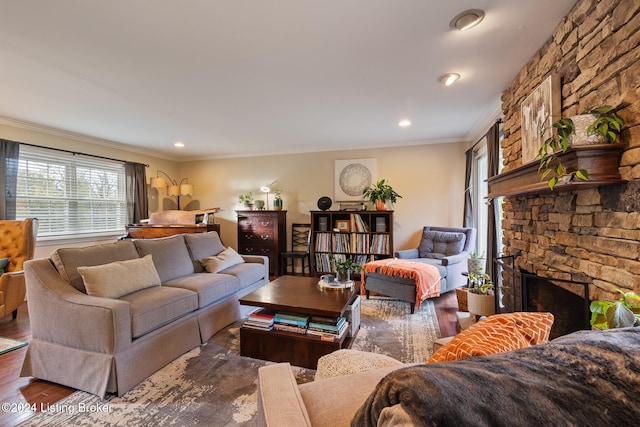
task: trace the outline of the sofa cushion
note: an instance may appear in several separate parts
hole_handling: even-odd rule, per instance
[[[264,278],[268,279],[268,270],[264,264],[248,262],[246,263],[238,264],[221,271],[222,274],[235,276],[239,281],[240,290],[245,288]]]
[[[117,242],[86,247],[78,248],[59,248],[50,256],[61,277],[67,281],[75,288],[82,292],[86,293],[86,291],[83,280],[77,269],[79,266],[93,266],[107,264],[113,262],[139,258],[139,256],[134,244],[131,240],[122,240]]]
[[[194,267],[187,248],[182,234],[170,237],[153,239],[141,239],[133,240],[140,256],[151,254],[160,278],[163,283],[172,279],[194,273]]]
[[[427,362],[432,363],[457,360],[468,357],[494,354],[528,347],[532,345],[547,343],[553,321],[553,314],[547,313],[520,312],[494,315],[478,322],[457,335],[449,342],[436,351]]]
[[[163,284],[166,287],[175,287],[189,290],[196,293],[198,297],[198,307],[202,308],[212,303],[235,294],[239,289],[240,285],[238,279],[231,275],[225,274],[194,273],[190,275],[181,277],[168,281]]]
[[[200,260],[201,264],[205,267],[206,271],[210,273],[216,273],[226,269],[233,266],[244,263],[244,259],[234,250],[230,247],[216,255],[203,258]]]
[[[198,298],[196,293],[184,289],[162,286],[144,289],[121,297],[120,300],[129,301],[131,308],[131,320],[132,334],[133,338],[137,338],[149,332],[173,321],[198,308]]]
[[[194,263],[195,272],[200,272],[204,271],[204,266],[199,262],[203,258],[216,255],[223,251],[225,248],[221,241],[217,232],[214,231],[206,233],[199,233],[185,234],[185,240]]]
[[[440,259],[449,256],[458,254],[462,252],[464,247],[466,237],[464,233],[433,231],[424,231],[418,248],[419,256],[423,258],[433,258]]]
[[[142,258],[120,261],[97,266],[84,267],[78,267],[78,271],[82,278],[88,295],[109,298],[116,298],[146,288],[156,286],[160,286],[160,279],[153,263],[152,255],[147,255]]]

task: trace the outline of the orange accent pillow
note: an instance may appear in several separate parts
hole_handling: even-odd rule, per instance
[[[528,347],[532,345],[547,343],[554,318],[551,313],[518,312],[494,315],[484,319],[458,334],[449,342],[433,354],[427,363],[433,363],[456,360],[472,356],[489,355]]]

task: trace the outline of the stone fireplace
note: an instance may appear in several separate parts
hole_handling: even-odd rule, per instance
[[[640,26],[640,3],[617,0],[578,0],[575,6],[557,27],[553,35],[521,71],[503,95],[502,106],[504,113],[504,139],[501,144],[503,159],[503,174],[527,166],[522,164],[520,104],[550,73],[558,73],[561,81],[561,108],[563,117],[575,114],[584,109],[608,104],[617,107],[626,124],[621,135],[622,151],[619,157],[619,179],[583,186],[570,184],[553,192],[547,189],[531,192],[505,191],[506,197],[495,198],[493,203],[500,203],[502,214],[502,254],[513,257],[513,270],[553,282],[573,285],[559,287],[567,292],[547,299],[547,290],[539,290],[540,295],[517,298],[534,299],[542,305],[553,299],[569,304],[575,295],[587,295],[587,300],[618,300],[616,289],[640,293]],[[564,288],[585,287],[579,283],[586,283],[586,292],[575,292]]]

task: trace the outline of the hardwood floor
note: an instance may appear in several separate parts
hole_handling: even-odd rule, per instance
[[[34,410],[39,411],[73,393],[74,389],[29,377],[25,378],[19,376],[27,347],[19,349],[0,355],[0,404],[9,404],[8,410],[3,406],[0,412],[0,426],[13,426],[27,419]],[[442,337],[456,335],[456,321],[457,301],[455,292],[449,292],[437,298],[433,299]],[[26,302],[18,309],[18,315],[15,321],[9,316],[0,321],[0,336],[26,341],[31,340],[31,333]]]

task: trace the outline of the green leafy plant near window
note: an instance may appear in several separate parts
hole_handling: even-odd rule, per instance
[[[542,172],[541,179],[547,179],[548,187],[552,190],[562,177],[576,178],[585,181],[589,181],[589,175],[587,169],[581,169],[574,171],[569,171],[561,161],[559,155],[566,152],[570,146],[571,137],[575,132],[575,126],[572,119],[568,117],[563,117],[553,124],[554,134],[544,141],[536,157],[540,161],[538,171]],[[580,114],[591,114],[596,116],[595,120],[587,127],[587,134],[595,132],[603,136],[609,144],[615,143],[625,122],[617,113],[615,108],[607,105],[596,108],[583,110]]]
[[[627,327],[634,326],[640,326],[640,297],[632,292],[623,293],[619,288],[615,290],[621,294],[621,300],[616,302],[606,301],[592,301],[590,305],[590,310],[592,314],[590,322],[591,326],[600,329],[606,329]]]

